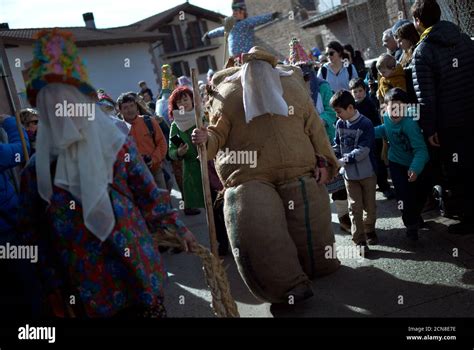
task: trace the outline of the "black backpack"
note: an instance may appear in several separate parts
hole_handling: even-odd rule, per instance
[[[153,142],[156,148],[155,134],[155,130],[152,121],[151,116],[147,115],[144,115],[144,121],[151,135]]]

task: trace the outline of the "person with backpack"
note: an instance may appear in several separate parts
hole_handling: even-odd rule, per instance
[[[167,152],[167,146],[166,139],[158,123],[155,119],[148,115],[143,116],[139,114],[139,107],[136,93],[129,92],[121,95],[117,101],[120,112],[127,123],[131,124],[131,128],[130,132],[136,143],[139,151],[152,174],[158,187],[162,189],[167,188],[162,168],[162,163],[166,156]]]
[[[458,211],[460,223],[449,227],[450,232],[456,234],[463,234],[472,233],[468,220],[472,212],[472,198],[468,189],[471,188],[472,158],[470,143],[472,136],[472,118],[474,107],[474,100],[472,96],[474,89],[474,42],[453,23],[440,20],[441,10],[436,0],[416,0],[411,10],[415,25],[421,36],[413,55],[413,77],[414,87],[420,106],[419,124],[433,154],[439,152],[440,160],[433,160],[433,169],[443,169],[441,183],[436,184],[450,190],[452,202],[459,205]]]
[[[318,72],[318,78],[325,80],[329,83],[333,92],[335,93],[341,90],[349,90],[349,82],[354,78],[358,78],[358,74],[356,68],[350,63],[349,59],[345,58],[344,48],[338,41],[333,41],[328,44],[326,51],[326,54],[329,59],[329,62],[323,65]]]
[[[365,66],[365,62],[362,56],[362,53],[358,50],[354,50],[354,49],[351,44],[347,44],[342,47],[344,47],[344,51],[347,56],[349,56],[349,60],[351,64],[353,64],[356,69],[358,76],[361,77],[365,76],[367,70]]]

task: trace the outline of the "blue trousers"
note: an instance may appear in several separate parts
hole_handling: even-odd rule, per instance
[[[390,161],[389,165],[391,176],[395,189],[398,205],[402,213],[402,219],[405,226],[410,229],[418,229],[418,225],[421,218],[421,213],[428,196],[430,189],[430,184],[426,180],[424,171],[420,174],[415,182],[408,182],[408,175],[409,167]]]

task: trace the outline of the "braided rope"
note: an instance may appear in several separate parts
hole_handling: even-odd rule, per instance
[[[212,307],[215,313],[219,317],[240,317],[236,304],[231,294],[226,272],[220,260],[211,253],[209,249],[199,244],[192,247],[193,249],[192,253],[201,258],[206,281],[210,289],[212,298]],[[154,241],[157,246],[175,248],[183,248],[184,244],[183,240],[167,230],[163,233],[153,235]]]

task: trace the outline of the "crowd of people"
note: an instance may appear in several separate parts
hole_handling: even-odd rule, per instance
[[[290,295],[298,302],[313,295],[310,279],[337,271],[340,260],[324,258],[325,248],[335,243],[331,224],[330,199],[334,202],[341,230],[349,233],[363,258],[370,254],[369,245],[384,244],[376,230],[377,210],[376,191],[380,191],[387,200],[397,199],[408,239],[417,241],[419,229],[425,225],[422,212],[433,207],[432,189],[445,210],[456,216],[460,223],[448,228],[454,234],[472,233],[468,220],[473,205],[469,190],[472,157],[467,148],[472,129],[469,117],[474,109],[474,42],[453,23],[440,20],[441,12],[436,0],[416,0],[412,9],[413,21],[401,20],[381,35],[386,51],[367,68],[359,50],[335,41],[328,43],[324,53],[307,52],[296,38],[290,42],[290,54],[285,63],[253,44],[253,27],[280,17],[278,12],[248,19],[244,1],[233,1],[235,28],[219,28],[206,34],[203,40],[223,35],[229,29],[230,69],[209,73],[194,90],[189,77],[174,77],[170,65],[163,65],[161,91],[155,96],[144,80],[139,82],[139,92],[125,92],[116,99],[88,84],[87,73],[70,34],[50,29],[39,34],[27,92],[32,107],[19,112],[30,160],[22,171],[19,191],[15,188],[13,168],[25,163],[21,138],[14,116],[1,115],[0,122],[9,139],[0,145],[0,244],[38,246],[40,253],[35,268],[20,261],[2,264],[2,272],[11,282],[0,287],[0,299],[16,301],[4,306],[6,318],[22,315],[41,317],[165,317],[163,286],[167,277],[160,254],[166,250],[156,246],[151,236],[167,230],[182,238],[187,251],[192,251],[197,240],[177,216],[180,209],[186,215],[198,215],[204,207],[203,180],[210,183],[220,257],[227,255],[232,247],[239,270],[249,289],[264,302],[284,303]],[[71,116],[58,119],[55,105],[64,103],[97,105],[94,120]],[[228,157],[218,152],[224,150],[232,152],[257,152],[258,166],[230,163]],[[209,179],[203,179],[197,148],[199,144],[207,144]],[[195,90],[201,95],[204,127],[196,128]],[[179,208],[172,208],[171,193],[174,188],[182,194]],[[57,65],[70,68],[58,71]],[[73,295],[78,302],[68,302]]]

